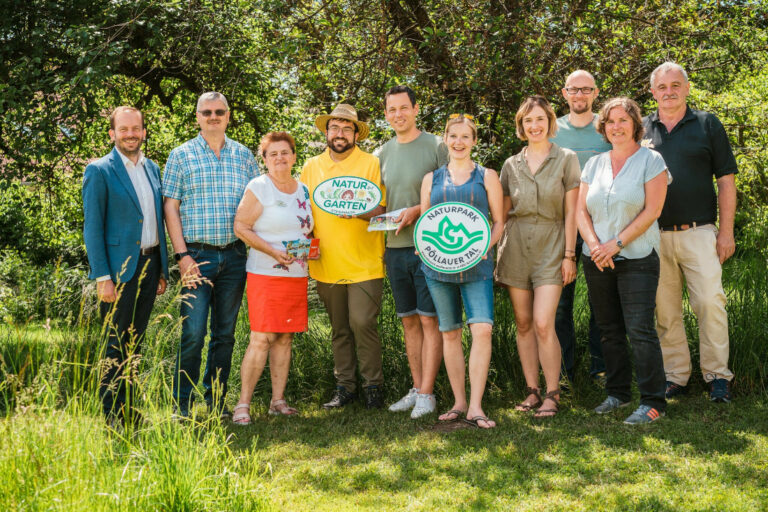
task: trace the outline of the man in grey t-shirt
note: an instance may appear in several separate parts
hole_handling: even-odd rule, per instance
[[[438,328],[436,313],[421,267],[420,259],[415,253],[413,238],[413,223],[420,217],[420,190],[424,175],[447,163],[447,149],[439,137],[419,130],[415,123],[419,108],[414,93],[409,87],[401,85],[392,88],[384,95],[385,117],[397,135],[374,152],[380,158],[382,180],[386,188],[387,210],[392,211],[404,209],[396,219],[401,223],[395,232],[388,232],[385,255],[385,263],[395,302],[396,311],[403,324],[405,346],[414,385],[405,396],[389,408],[393,412],[411,410],[411,417],[416,418],[435,411],[436,405],[433,388],[442,357],[442,338]]]
[[[569,113],[557,119],[558,131],[552,142],[562,147],[576,151],[581,169],[591,157],[611,149],[611,145],[595,130],[597,115],[593,113],[592,106],[599,93],[593,76],[588,71],[578,70],[570,74],[566,80],[562,93],[569,106]],[[575,287],[575,281],[563,288],[556,316],[556,333],[561,345],[563,369],[569,380],[573,380],[575,372],[575,332],[573,318],[573,310]],[[597,383],[605,382],[605,366],[599,332],[590,307],[589,334],[590,374]],[[580,235],[577,241],[575,256],[578,263],[583,241]]]

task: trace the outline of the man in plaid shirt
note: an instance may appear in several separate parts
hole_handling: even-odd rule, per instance
[[[236,210],[248,182],[260,173],[252,151],[225,136],[230,116],[228,102],[222,94],[208,91],[199,97],[196,115],[201,132],[197,136],[171,151],[166,165],[163,180],[164,209],[167,227],[184,284],[181,308],[182,333],[174,377],[174,395],[180,416],[189,416],[193,400],[193,389],[198,381],[209,311],[211,316],[207,362],[203,379],[204,396],[210,410],[224,417],[230,415],[224,405],[234,343],[234,331],[245,285],[247,248],[235,235],[233,228]]]

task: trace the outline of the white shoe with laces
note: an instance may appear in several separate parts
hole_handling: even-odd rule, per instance
[[[432,413],[436,410],[436,400],[434,394],[417,394],[416,402],[411,413],[411,418],[416,419],[425,415]]]
[[[416,402],[416,398],[418,394],[419,390],[415,388],[411,388],[408,393],[404,396],[397,402],[393,404],[389,407],[389,411],[394,412],[401,412],[409,410],[413,408]]]

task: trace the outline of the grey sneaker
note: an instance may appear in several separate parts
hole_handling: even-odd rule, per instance
[[[594,412],[598,414],[606,414],[622,407],[629,405],[629,402],[623,402],[619,399],[612,396],[608,396],[601,404],[594,409]]]
[[[412,419],[416,419],[422,416],[432,413],[436,410],[436,400],[434,394],[417,394],[416,396],[415,405],[410,415]]]
[[[411,388],[408,393],[404,396],[398,401],[389,407],[389,411],[394,412],[400,412],[409,410],[413,408],[416,403],[416,399],[419,390],[415,388]]]
[[[724,379],[715,379],[709,383],[709,398],[711,402],[730,403],[732,399],[731,389],[731,383]]]
[[[657,409],[647,405],[640,405],[629,417],[624,420],[624,424],[634,425],[647,424],[655,421],[666,414],[657,410]]]

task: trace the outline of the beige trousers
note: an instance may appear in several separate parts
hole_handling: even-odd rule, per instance
[[[716,250],[717,228],[713,225],[706,225],[678,232],[662,231],[660,251],[660,276],[656,299],[657,330],[661,343],[666,379],[680,385],[687,385],[692,369],[689,347],[683,322],[682,299],[683,277],[687,286],[691,308],[698,319],[700,347],[700,366],[705,382],[717,379],[731,380],[734,374],[728,369],[729,341],[725,294],[722,285],[722,270]]]

